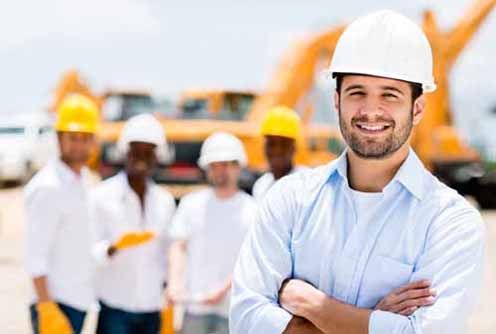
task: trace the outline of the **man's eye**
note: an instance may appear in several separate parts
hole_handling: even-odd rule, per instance
[[[397,96],[393,94],[389,93],[385,93],[387,94],[383,94],[384,97],[390,99],[397,99]]]
[[[361,92],[357,91],[359,92],[354,92],[350,93],[350,96],[362,96],[366,94],[363,92]]]

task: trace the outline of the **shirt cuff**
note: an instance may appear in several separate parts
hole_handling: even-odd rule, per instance
[[[48,273],[48,265],[47,261],[43,260],[39,259],[41,260],[29,259],[31,260],[26,261],[25,266],[27,273],[32,277],[37,277],[46,276]]]
[[[392,313],[378,310],[374,310],[371,314],[369,322],[369,334],[388,334],[403,333],[404,327],[405,322],[409,321],[407,317]]]
[[[111,244],[111,243],[105,240],[102,240],[95,245],[93,251],[93,255],[95,260],[98,265],[102,266],[108,264],[110,258],[108,254],[108,249],[110,248]]]
[[[261,310],[262,315],[259,320],[257,324],[253,329],[254,329],[253,333],[276,334],[282,334],[287,327],[289,323],[293,317],[290,313],[283,309],[275,306],[271,304],[271,305]]]

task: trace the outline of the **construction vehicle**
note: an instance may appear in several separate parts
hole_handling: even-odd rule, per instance
[[[0,145],[2,149],[0,153],[0,185],[9,182],[25,182],[29,180],[33,174],[40,170],[58,151],[55,131],[51,125],[52,121],[50,115],[42,114],[27,113],[12,116],[6,115],[0,119]]]
[[[227,120],[242,121],[250,110],[257,95],[253,92],[249,91],[236,91],[232,90],[228,91],[218,89],[216,90],[189,90],[182,92],[178,105],[178,110],[180,111],[179,118],[184,119],[204,119]]]

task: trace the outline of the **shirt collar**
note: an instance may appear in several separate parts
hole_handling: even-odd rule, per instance
[[[399,183],[409,191],[409,192],[420,200],[424,197],[424,189],[422,181],[425,169],[422,163],[412,148],[410,149],[407,157],[394,177],[388,185],[384,189],[385,193],[394,185]],[[347,170],[347,155],[348,149],[346,149],[339,157],[328,165],[328,172],[329,178],[337,173],[348,185]]]
[[[423,180],[425,171],[425,167],[416,154],[412,148],[410,148],[407,158],[402,165],[391,182],[385,187],[388,188],[394,182],[398,182],[402,185],[411,193],[421,201],[425,193],[424,188],[424,184]]]
[[[127,176],[125,172],[121,171],[117,176],[123,192],[123,194],[127,195],[131,194],[135,196],[136,196],[135,192],[134,191],[129,184]],[[145,194],[144,198],[146,199],[150,194],[153,191],[155,183],[151,180],[147,180],[145,190]]]
[[[81,174],[78,174],[73,171],[68,165],[59,158],[54,161],[55,168],[58,175],[62,180],[64,182],[83,182],[86,175],[86,171],[84,167],[81,171]]]

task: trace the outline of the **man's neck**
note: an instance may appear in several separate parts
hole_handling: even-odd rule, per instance
[[[365,159],[358,157],[355,153],[348,149],[347,157],[348,161],[348,181],[352,189],[364,192],[381,192],[384,188],[393,178],[407,157],[409,152],[409,145],[406,145],[388,158],[379,160]]]
[[[146,190],[146,178],[136,177],[130,177],[128,174],[127,177],[129,185],[133,191],[137,194],[142,204],[144,203],[144,198]]]
[[[77,175],[80,176],[81,174],[82,169],[84,166],[84,164],[70,162],[62,157],[61,156],[61,161],[72,171]]]
[[[218,188],[214,188],[214,192],[217,198],[220,199],[227,199],[232,197],[237,193],[239,189],[235,186],[233,187],[228,187]]]
[[[290,174],[293,169],[293,165],[291,164],[292,165],[288,165],[285,169],[277,170],[272,169],[271,172],[274,177],[275,180],[278,180],[283,177],[289,174]]]

